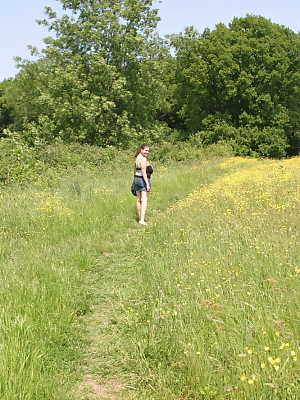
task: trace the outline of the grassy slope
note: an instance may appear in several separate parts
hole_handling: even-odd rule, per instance
[[[59,190],[52,192],[23,191],[1,194],[2,237],[1,256],[1,355],[0,394],[3,400],[89,398],[89,389],[98,392],[100,398],[113,398],[112,393],[123,387],[120,396],[139,399],[280,398],[298,398],[297,375],[300,369],[297,360],[299,341],[297,326],[299,318],[299,292],[297,234],[296,210],[292,206],[296,195],[292,181],[297,175],[280,180],[275,189],[272,183],[256,195],[247,183],[249,172],[240,182],[233,173],[251,168],[252,163],[226,164],[221,169],[217,161],[180,165],[157,170],[149,210],[150,225],[144,230],[134,224],[133,198],[129,193],[130,174],[117,174],[113,177],[71,177],[63,182]],[[257,203],[263,193],[275,193],[278,200],[282,195],[291,200],[288,207],[269,210],[268,195],[258,208]],[[237,180],[236,191],[229,190],[224,194],[222,188],[231,186],[222,177],[228,175]],[[77,367],[86,344],[81,340],[86,335],[90,341],[82,370]],[[93,303],[92,309],[86,318],[88,336],[78,323]],[[186,202],[176,202],[201,185],[202,189]],[[76,379],[85,375],[80,390],[71,390]],[[246,196],[239,196],[241,189]]]

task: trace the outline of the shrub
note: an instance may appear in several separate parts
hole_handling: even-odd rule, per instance
[[[28,147],[18,134],[6,131],[7,138],[0,138],[0,149],[1,153],[0,168],[0,184],[37,182],[42,185],[52,185],[63,176],[71,172],[75,174],[84,170],[101,170],[101,174],[110,172],[112,163],[118,158],[118,163],[128,163],[129,159],[133,158],[133,151],[125,150],[119,150],[112,146],[104,147],[88,145],[58,143],[49,145],[42,145],[34,147]]]
[[[93,167],[97,167],[114,159],[116,155],[116,149],[110,146],[105,148],[89,145],[83,145],[76,143],[68,145],[61,143],[53,144],[36,149],[37,158],[45,163],[49,167],[60,167],[65,169],[72,168],[79,166]]]
[[[236,128],[224,121],[212,121],[212,124],[207,126],[207,129],[196,133],[191,138],[192,143],[198,143],[205,147],[212,144],[223,143],[221,144],[227,143],[232,148],[235,155],[243,156],[264,157],[281,158],[286,156],[289,146],[287,137],[281,129],[273,127],[267,127],[260,129],[256,127],[244,127]]]
[[[19,182],[24,182],[35,178],[43,168],[42,162],[36,159],[35,156],[34,151],[25,145],[21,140],[17,134],[6,131],[7,138],[0,138],[0,150],[1,154],[0,165],[0,182],[6,184],[18,181]]]
[[[154,147],[154,150],[152,159],[162,162],[175,161],[189,161],[187,160],[206,159],[216,157],[221,157],[233,155],[233,151],[231,146],[227,143],[221,142],[204,146],[195,137],[189,141],[185,142],[179,142],[175,143],[165,142],[159,145]]]

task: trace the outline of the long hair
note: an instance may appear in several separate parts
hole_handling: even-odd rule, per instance
[[[141,150],[145,149],[146,147],[150,147],[146,144],[143,144],[139,146],[136,151],[135,156],[136,157],[140,154]]]

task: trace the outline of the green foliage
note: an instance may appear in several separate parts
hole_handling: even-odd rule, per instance
[[[55,39],[51,38],[45,39],[47,46],[36,63],[20,62],[21,71],[15,81],[15,95],[18,118],[17,125],[22,127],[27,142],[33,145],[38,142],[53,143],[58,138],[67,143],[76,142],[100,145],[126,145],[137,138],[137,127],[152,128],[157,109],[163,108],[165,86],[162,79],[164,62],[163,55],[166,51],[161,40],[156,36],[155,29],[158,21],[157,10],[152,7],[152,0],[95,1],[85,0],[74,2],[61,0],[60,4],[68,12],[59,19],[51,8],[46,8],[48,19],[39,22],[57,35]]]
[[[4,129],[8,128],[11,123],[12,125],[13,119],[13,109],[12,105],[10,105],[6,96],[7,96],[8,87],[11,85],[11,80],[8,80],[0,82],[0,135],[4,135],[3,134]]]
[[[57,184],[58,180],[70,172],[74,173],[86,170],[94,171],[99,170],[106,174],[108,169],[118,156],[120,161],[127,161],[130,156],[126,151],[119,152],[116,148],[112,147],[101,148],[96,146],[73,144],[68,145],[61,143],[40,146],[30,147],[26,144],[18,134],[5,131],[7,137],[0,139],[0,149],[1,153],[0,168],[0,183],[4,185],[15,183],[27,184],[34,182],[44,186]]]
[[[35,149],[38,159],[51,168],[59,168],[71,170],[79,166],[90,168],[96,167],[97,168],[109,163],[117,157],[117,150],[112,147],[100,148],[95,146],[85,145],[81,145],[76,143],[68,145],[61,143],[46,146],[38,149]]]
[[[262,155],[281,156],[286,154],[287,147],[290,154],[298,154],[300,143],[298,137],[300,122],[299,106],[300,102],[300,40],[299,35],[262,17],[248,16],[244,18],[234,18],[229,27],[219,24],[213,31],[205,30],[201,35],[191,28],[187,29],[183,35],[176,35],[171,38],[171,44],[176,48],[177,66],[177,101],[179,108],[179,116],[183,119],[187,130],[193,132],[206,129],[207,119],[214,120],[231,127],[231,131],[241,128],[239,136],[250,135],[242,146],[248,147],[248,153],[254,152]],[[288,147],[281,136],[285,136]],[[218,132],[214,135],[218,139]],[[267,141],[264,146],[265,137]],[[239,139],[235,142],[239,144]]]
[[[281,129],[273,127],[265,127],[261,129],[247,126],[245,127],[236,128],[222,120],[216,121],[213,119],[207,119],[205,122],[205,130],[196,133],[191,139],[191,141],[195,140],[202,144],[205,147],[214,143],[226,143],[231,146],[235,155],[245,156],[264,157],[281,158],[285,156],[288,148],[287,137]]]
[[[234,150],[229,143],[216,143],[210,144],[204,147],[202,143],[200,138],[198,136],[193,138],[188,142],[178,142],[174,143],[168,142],[164,142],[158,145],[153,145],[153,153],[151,158],[157,162],[184,161],[199,160],[203,160],[216,157],[224,157],[229,156],[234,154]]]
[[[153,126],[147,129],[144,129],[140,126],[137,137],[138,137],[138,141],[136,142],[136,146],[140,145],[141,142],[146,143],[152,146],[153,145],[159,145],[165,141],[172,142],[172,138],[174,134],[174,131],[165,123],[158,122],[154,124],[153,125]]]
[[[30,183],[34,183],[42,187],[52,187],[66,176],[87,173],[103,176],[110,174],[110,170],[115,168],[116,164],[124,165],[126,169],[131,169],[136,146],[133,145],[126,149],[122,149],[112,146],[101,147],[92,145],[75,143],[68,144],[58,143],[46,145],[42,144],[33,146],[28,146],[20,135],[6,130],[4,134],[8,137],[0,139],[1,158],[0,163],[0,185],[19,184],[26,186]],[[215,157],[232,155],[233,151],[230,145],[225,143],[211,144],[204,147],[198,136],[194,136],[192,142],[176,142],[168,141],[156,142],[156,135],[171,139],[168,135],[170,129],[164,126],[164,131],[150,130],[140,133],[146,143],[150,144],[152,149],[151,161],[162,163],[177,161],[200,160]]]
[[[13,134],[8,131],[5,131],[7,138],[0,139],[0,150],[1,154],[0,163],[0,184],[7,184],[15,182],[27,182],[38,176],[42,169],[42,165],[35,157],[33,150],[31,149],[21,141],[18,135]]]
[[[32,52],[38,61],[30,62],[19,59],[20,72],[14,80],[0,83],[0,132],[7,128],[20,132],[28,145],[36,147],[60,143],[78,143],[105,147],[126,148],[142,142],[153,144],[199,141],[201,147],[226,142],[236,155],[248,155],[258,157],[283,157],[298,154],[300,150],[300,36],[289,29],[261,17],[248,15],[244,18],[236,18],[227,26],[220,24],[212,31],[206,29],[201,35],[192,27],[187,28],[183,34],[171,35],[165,41],[158,37],[156,29],[159,18],[152,0],[95,1],[91,0],[59,1],[65,13],[60,17],[49,7],[45,9],[47,17],[38,23],[45,25],[56,37],[45,39],[46,47],[40,55],[33,47]],[[176,159],[189,159],[189,153],[184,145],[179,145]],[[169,158],[175,158],[167,152]]]
[[[124,87],[124,81],[116,72],[114,67],[107,65],[99,55],[92,55],[89,60],[90,64],[87,72],[85,66],[78,61],[72,64],[72,60],[59,57],[55,60],[44,58],[33,64],[26,65],[16,78],[16,89],[18,114],[23,118],[24,136],[27,142],[33,145],[40,142],[51,143],[58,139],[67,143],[76,142],[104,145],[108,145],[120,143],[126,144],[131,137],[132,131],[129,127],[128,119],[125,112],[116,113],[116,103],[122,99],[126,94]],[[30,80],[34,85],[27,85]]]

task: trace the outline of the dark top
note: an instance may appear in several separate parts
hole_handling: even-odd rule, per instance
[[[151,165],[148,165],[146,168],[146,172],[148,179],[150,179],[153,172],[153,169]],[[141,171],[141,168],[136,168],[136,171]]]

